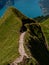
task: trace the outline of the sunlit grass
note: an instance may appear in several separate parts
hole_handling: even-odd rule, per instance
[[[5,63],[9,63],[15,60],[19,55],[18,48],[19,44],[18,39],[19,41],[20,32],[21,24],[21,20],[19,20],[19,18],[15,16],[13,12],[11,11],[9,16],[4,20],[3,19],[4,23],[3,21],[1,25],[0,23],[0,65],[5,65],[3,64],[8,65]]]

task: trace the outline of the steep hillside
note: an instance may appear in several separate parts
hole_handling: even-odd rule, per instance
[[[36,21],[32,20],[34,19],[30,19],[25,16],[20,12],[16,9],[12,7],[10,7],[10,9],[9,7],[7,11],[6,11],[4,15],[0,20],[0,65],[8,65],[6,64],[13,62],[19,55],[18,48],[19,42],[18,44],[20,33],[21,32],[25,31],[28,29],[24,26],[27,22],[29,24]],[[31,21],[30,22],[30,20],[31,20]]]
[[[40,25],[38,24],[40,23],[34,23],[30,24],[26,24],[27,30],[25,38],[25,45],[24,45],[26,49],[26,51],[27,53],[32,56],[33,59],[33,57],[38,61],[39,65],[49,65],[49,52],[47,46],[46,40]],[[28,49],[27,50],[27,48],[28,48]],[[30,53],[29,54],[29,52],[30,52]],[[36,65],[36,64],[35,63],[35,65]],[[37,65],[38,65],[38,64],[37,63]]]
[[[12,13],[16,16],[14,17],[17,17],[21,20],[23,24],[35,22],[34,19],[29,18],[21,13],[20,11],[13,7],[9,7],[11,8],[8,8],[4,15],[4,17],[3,15],[0,19],[0,26],[2,23],[3,22],[9,17],[12,12],[14,12]],[[31,21],[30,22],[30,20],[31,20]]]
[[[20,29],[22,25],[22,24],[21,20],[17,17],[19,16],[16,16],[11,8],[9,9],[8,10],[0,21],[1,21],[0,24],[0,65],[8,65],[5,63],[9,63],[13,61],[13,60],[19,56],[18,47],[19,43],[18,42],[20,34]]]
[[[49,45],[49,18],[41,23],[41,26],[46,37],[46,40],[47,40],[48,45]],[[49,47],[49,46],[48,46]]]
[[[47,43],[46,39],[48,40],[48,43],[49,41],[49,40],[47,39],[49,39],[48,36],[49,36],[48,31],[49,33],[49,29],[48,24],[49,26],[48,22],[46,24],[46,21],[48,21],[49,20],[49,19],[44,22],[42,24],[41,22],[41,27],[39,23],[38,23],[32,19],[29,18],[25,16],[16,9],[12,7],[10,8],[8,8],[8,9],[4,15],[0,20],[0,65],[9,65],[7,64],[12,62],[20,55],[18,51],[19,41],[20,34],[25,31],[26,31],[26,33],[24,41],[24,45],[26,52],[29,56],[31,58],[27,58],[27,61],[26,59],[25,61],[26,58],[23,58],[25,59],[19,64],[22,65],[49,65],[49,52],[46,45],[47,45]],[[45,34],[46,36],[46,37],[45,39]],[[43,32],[44,30],[44,34]]]

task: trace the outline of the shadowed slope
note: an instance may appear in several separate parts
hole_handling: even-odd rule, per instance
[[[33,23],[29,25],[28,24],[26,25],[28,29],[26,34],[25,41],[26,44],[32,56],[33,57],[38,61],[39,65],[49,65],[49,53],[48,49],[46,45],[47,45],[46,42],[44,35],[41,28],[39,24]]]

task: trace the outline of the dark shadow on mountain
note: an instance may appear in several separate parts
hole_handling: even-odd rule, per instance
[[[23,25],[33,23],[34,23],[36,22],[32,19],[26,18],[28,19],[22,19],[22,21]]]
[[[30,25],[29,27],[30,33],[29,31],[30,36],[29,37],[27,46],[30,51],[31,55],[39,62],[39,65],[49,65],[49,52],[47,48],[45,38],[41,29],[40,25],[37,25],[33,24],[35,25]]]
[[[34,23],[36,22],[32,19],[26,18],[28,19],[22,19],[22,26],[20,32],[21,32],[27,31],[27,27],[26,29],[25,24],[29,24]]]
[[[23,25],[20,30],[20,32],[24,32],[27,31],[27,28]]]

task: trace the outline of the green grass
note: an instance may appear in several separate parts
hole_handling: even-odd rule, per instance
[[[10,63],[14,61],[19,55],[18,48],[19,44],[18,40],[19,42],[20,31],[22,24],[22,20],[24,19],[25,20],[28,18],[26,17],[16,9],[14,8],[9,8],[2,18],[0,20],[0,65],[7,65],[7,63]],[[27,54],[31,55],[31,54],[28,48],[27,49],[27,45],[29,41],[29,39],[30,41],[32,37],[33,40],[34,38],[36,42],[36,39],[41,42],[40,39],[42,40],[45,40],[41,37],[43,37],[39,26],[38,23],[33,24],[35,23],[32,24],[27,24],[25,25],[27,29],[27,31],[25,37],[25,41],[24,46]],[[40,23],[43,31],[45,35],[49,45],[49,19],[48,19],[46,20],[45,20],[41,23]],[[36,65],[36,60],[34,60],[33,56],[32,58],[33,60],[32,61],[34,65]],[[31,18],[30,21],[31,23]],[[41,41],[43,42],[45,41]],[[29,63],[27,64],[29,65]],[[33,42],[33,44],[34,44],[34,43]],[[36,47],[37,47],[37,46],[36,45]],[[31,37],[31,38],[30,38],[30,37]]]
[[[0,22],[2,22],[2,23],[0,23],[0,65],[8,65],[6,63],[9,63],[13,61],[19,56],[19,52],[18,52],[18,45],[20,44],[18,43],[19,37],[20,36],[20,29],[22,24],[21,21],[18,17],[15,16],[15,14],[12,11],[9,11],[10,13],[8,13],[8,16],[6,14],[5,17],[4,17],[0,20]],[[7,17],[6,16],[7,16]],[[5,17],[6,17],[6,18]]]
[[[46,37],[46,39],[48,43],[49,46],[49,19],[46,20],[41,23],[41,26]]]

